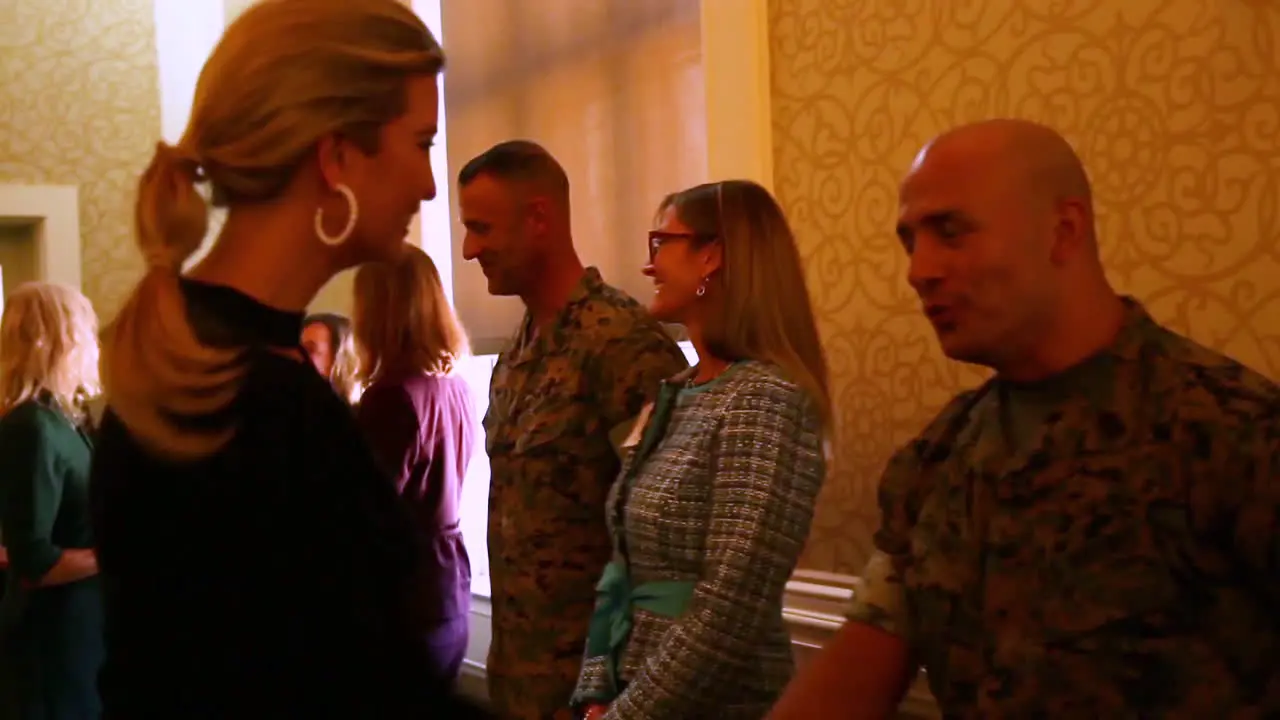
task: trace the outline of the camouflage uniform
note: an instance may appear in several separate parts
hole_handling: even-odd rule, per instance
[[[1197,718],[1276,717],[1280,710],[1280,546],[1276,528],[1280,466],[1280,389],[1263,377],[1154,323],[1137,303],[1127,299],[1128,319],[1112,348],[1046,382],[1021,385],[995,380],[954,400],[921,436],[893,457],[881,481],[882,526],[875,536],[877,551],[866,571],[867,585],[850,610],[849,617],[905,636],[946,717]]]
[[[491,698],[496,712],[508,718],[569,718],[568,704],[578,676],[595,595],[594,585],[612,552],[604,514],[604,501],[620,466],[610,434],[635,416],[657,393],[661,381],[688,367],[682,351],[636,301],[604,283],[596,269],[589,269],[561,316],[531,339],[528,316],[515,346],[500,356],[492,377],[489,409],[484,419],[491,470],[488,543],[492,584],[493,632],[487,668]]]

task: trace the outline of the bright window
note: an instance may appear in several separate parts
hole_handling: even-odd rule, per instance
[[[487,526],[490,473],[489,460],[484,448],[484,431],[481,421],[488,407],[489,383],[497,355],[481,355],[468,358],[462,365],[460,373],[470,387],[477,411],[476,416],[477,425],[476,435],[480,440],[479,447],[468,469],[464,482],[461,506],[461,527],[472,570],[472,593],[487,598],[490,594],[489,562],[487,551]]]

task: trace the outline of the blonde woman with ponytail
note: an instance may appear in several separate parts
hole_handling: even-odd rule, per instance
[[[339,271],[365,262],[395,260],[404,251],[408,225],[422,203],[436,194],[429,159],[437,127],[442,50],[422,22],[398,0],[263,0],[230,24],[199,76],[188,126],[175,146],[161,143],[138,185],[136,231],[149,270],[103,336],[102,369],[106,406],[93,468],[93,506],[107,610],[106,658],[101,683],[105,718],[458,717],[445,688],[423,682],[427,665],[417,528],[362,437],[351,412],[298,349],[304,314],[317,291]],[[183,271],[208,229],[207,198],[227,210],[227,219],[204,260]]]

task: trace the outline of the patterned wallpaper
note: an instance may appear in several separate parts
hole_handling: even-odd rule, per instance
[[[0,183],[65,184],[79,187],[80,223],[83,235],[83,290],[104,317],[112,315],[141,272],[142,264],[132,237],[132,205],[136,179],[148,160],[161,130],[152,0],[5,0],[0,3]]]
[[[1280,377],[1280,3],[1273,0],[982,0],[770,0],[776,186],[802,241],[828,351],[842,424],[836,466],[821,501],[804,567],[856,574],[867,555],[878,518],[874,499],[878,476],[891,451],[914,435],[954,392],[981,381],[982,373],[945,360],[905,281],[906,260],[893,236],[897,181],[918,148],[934,134],[959,123],[994,116],[1017,116],[1045,122],[1059,129],[1081,152],[1095,185],[1105,258],[1113,284],[1145,301],[1157,319],[1274,377]]]

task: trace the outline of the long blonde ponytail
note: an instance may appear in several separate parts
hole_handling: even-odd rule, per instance
[[[204,197],[197,191],[196,184],[200,177],[199,162],[176,148],[160,141],[149,165],[140,178],[135,207],[135,221],[138,245],[149,266],[177,270],[199,247],[208,229],[209,209]]]

